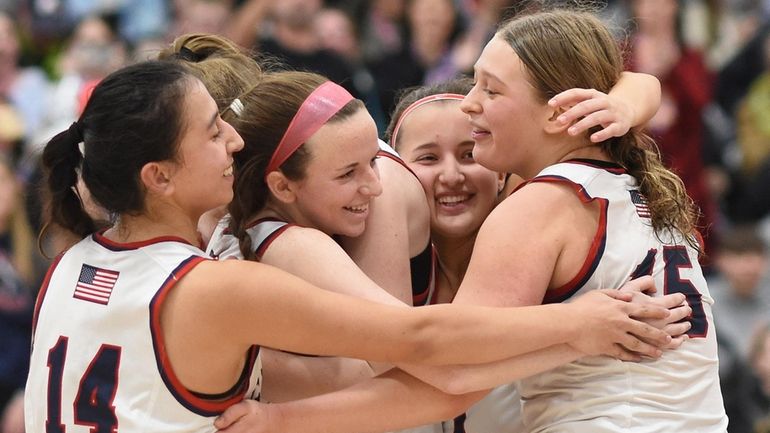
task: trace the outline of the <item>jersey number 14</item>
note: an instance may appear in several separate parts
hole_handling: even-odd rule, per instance
[[[113,403],[117,388],[119,367],[121,355],[121,348],[117,346],[102,344],[81,378],[75,401],[71,403],[74,411],[74,423],[78,425],[91,426],[91,433],[113,433],[117,431],[118,422]],[[54,347],[49,350],[48,361],[49,372],[48,387],[46,433],[65,433],[66,429],[62,421],[62,381],[68,344],[68,337],[60,336]]]

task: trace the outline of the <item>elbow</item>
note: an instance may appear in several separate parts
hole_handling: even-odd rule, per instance
[[[445,394],[443,396],[442,413],[439,419],[452,419],[465,413],[471,406],[479,401],[488,392],[484,391],[485,392],[476,392],[457,395]]]
[[[454,373],[450,373],[447,378],[444,379],[442,385],[437,387],[444,393],[452,395],[464,395],[472,392],[479,391],[478,387],[474,387],[472,382],[469,379],[467,374]]]
[[[416,374],[419,378],[445,394],[457,396],[480,390],[478,386],[473,386],[472,380],[470,374],[456,370],[462,370],[462,367],[439,367],[434,369],[428,378],[421,374]]]

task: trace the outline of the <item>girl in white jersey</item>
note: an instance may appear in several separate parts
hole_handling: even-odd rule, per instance
[[[468,272],[476,271],[473,283],[493,289],[486,292],[491,299],[509,297],[526,304],[573,301],[575,295],[642,275],[652,275],[664,293],[685,293],[692,310],[690,337],[678,350],[667,352],[659,359],[632,364],[603,357],[587,357],[520,382],[523,422],[528,432],[726,432],[727,423],[718,382],[717,350],[711,311],[711,299],[698,263],[699,248],[695,226],[695,211],[678,177],[662,166],[654,142],[635,129],[620,137],[594,142],[585,134],[571,135],[571,127],[547,101],[565,89],[579,87],[608,91],[617,81],[623,65],[617,43],[599,19],[588,13],[557,10],[518,17],[502,26],[474,66],[475,85],[461,105],[473,124],[474,159],[491,169],[515,172],[528,181],[494,210],[479,232],[477,245],[493,245],[497,248],[475,251]],[[510,279],[518,282],[516,293],[496,282]]]
[[[226,204],[232,197],[232,155],[244,145],[239,135],[219,116],[216,104],[201,83],[180,66],[166,62],[148,62],[127,67],[109,76],[96,87],[80,119],[49,142],[42,155],[47,174],[49,222],[85,238],[58,256],[46,276],[36,306],[31,364],[25,395],[26,427],[27,432],[60,431],[90,428],[95,431],[212,432],[214,417],[236,401],[259,396],[260,377],[258,352],[261,345],[299,352],[366,358],[386,362],[422,362],[431,364],[480,363],[503,359],[550,344],[581,339],[575,346],[597,352],[608,351],[606,340],[633,345],[625,331],[663,343],[662,332],[628,317],[659,315],[661,309],[648,305],[640,307],[600,293],[574,305],[511,310],[448,306],[408,309],[377,304],[321,290],[278,269],[254,262],[208,260],[198,246],[197,221],[204,211]],[[111,226],[99,230],[80,203],[77,185],[80,176],[95,201],[114,216]],[[565,326],[557,317],[569,317],[571,323]],[[542,334],[544,339],[530,340],[531,334]],[[461,350],[443,350],[457,345]]]

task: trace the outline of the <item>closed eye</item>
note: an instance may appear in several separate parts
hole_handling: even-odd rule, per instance
[[[414,161],[417,162],[429,163],[433,162],[438,161],[438,159],[435,155],[431,154],[425,154],[417,157]]]

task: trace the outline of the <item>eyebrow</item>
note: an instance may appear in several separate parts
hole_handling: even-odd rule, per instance
[[[359,165],[359,163],[358,162],[354,162],[342,167],[335,170],[338,172],[345,172],[349,170],[350,169],[352,169]]]
[[[477,75],[482,75],[488,80],[492,79],[491,80],[495,81],[499,84],[500,84],[504,85],[504,81],[498,77],[498,76],[491,72],[485,69],[479,69],[476,64],[475,66],[474,64],[474,78],[478,79]]]
[[[216,122],[216,121],[219,116],[219,112],[217,111],[215,111],[208,124],[206,128],[208,130],[212,128]]]
[[[413,151],[419,151],[424,150],[429,148],[433,148],[438,146],[438,144],[432,141],[431,142],[427,142],[420,145],[414,148]]]

